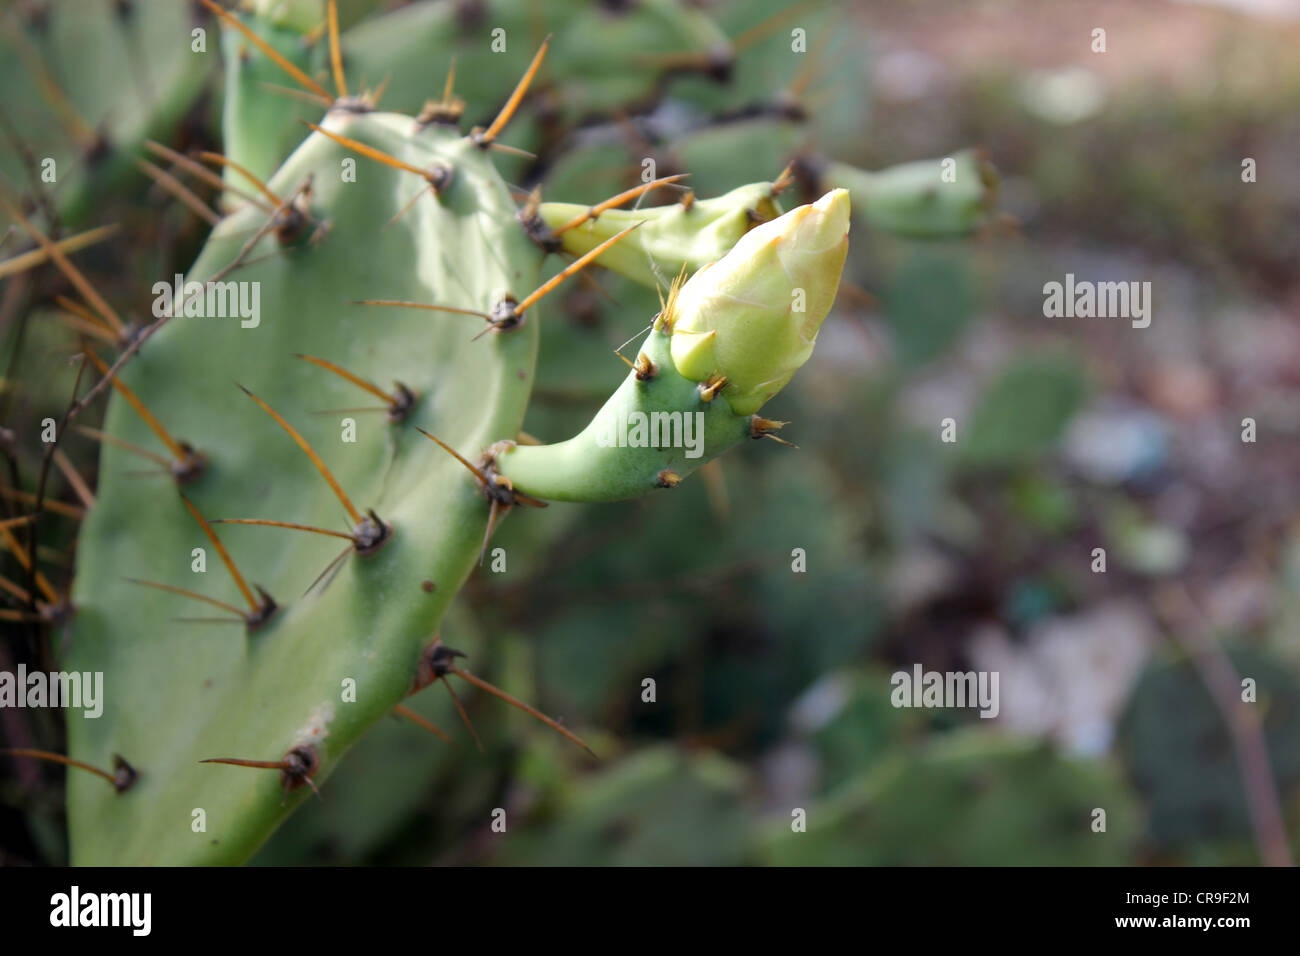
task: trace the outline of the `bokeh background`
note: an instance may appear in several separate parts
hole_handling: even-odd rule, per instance
[[[685,170],[701,197],[776,175],[791,158],[829,156],[868,171],[979,147],[1000,172],[996,206],[965,236],[912,239],[855,219],[844,289],[810,363],[766,410],[799,448],[754,441],[668,494],[609,506],[562,505],[509,517],[498,536],[507,570],[475,573],[441,629],[489,650],[472,668],[580,731],[603,757],[598,762],[489,696],[465,698],[486,751],[476,752],[439,687],[411,705],[459,737],[451,748],[397,718],[381,722],[254,860],[260,864],[1244,864],[1288,862],[1300,842],[1300,258],[1300,2],[782,2],[706,3],[702,7],[739,49],[728,79],[685,73],[626,90],[608,82],[610,64],[558,51],[550,68],[570,86],[532,99],[522,138],[542,159],[503,158],[508,179],[552,198],[592,203],[638,181],[646,156],[664,173]],[[610,351],[640,334],[658,308],[654,294],[604,273],[547,306],[537,394],[525,429],[548,442],[575,433],[627,372]],[[56,294],[62,280],[50,269],[0,284],[7,424],[61,408],[72,382],[54,330],[19,320],[26,303]],[[96,211],[139,223],[150,240],[139,248],[90,250],[77,259],[111,288],[187,265],[206,229],[139,175]],[[0,767],[0,859],[8,863],[63,861],[60,773]],[[1150,281],[1155,312],[1147,329],[1120,319],[1044,318],[1042,285],[1070,274],[1095,281]],[[919,665],[935,671],[997,671],[1001,713],[893,708],[890,674]],[[0,171],[19,182],[17,142],[50,149],[67,135],[39,125],[48,103],[5,102],[12,129]],[[218,143],[220,84],[212,75],[171,133],[177,148]],[[58,746],[56,715],[3,713],[5,737]],[[363,25],[399,3],[344,2],[344,26]],[[48,3],[19,3],[5,10],[6,30],[27,30]],[[166,66],[146,57],[142,89],[167,90]],[[448,58],[428,57],[428,96],[439,90]],[[791,28],[807,29],[809,52],[790,52]],[[85,442],[76,465],[93,476],[95,447]],[[507,810],[508,833],[491,832],[492,809]],[[957,421],[957,442],[940,442],[942,419]],[[791,833],[792,809],[806,810],[807,833]],[[10,657],[32,650],[15,628]],[[0,254],[22,248],[11,229]],[[48,389],[10,387],[40,377]]]

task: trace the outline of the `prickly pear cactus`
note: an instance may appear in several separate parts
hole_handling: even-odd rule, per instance
[[[190,30],[202,33],[206,25],[196,19],[191,5],[168,0],[122,0],[116,3],[66,4],[8,4],[0,12],[0,86],[5,92],[0,117],[6,144],[0,151],[0,170],[12,183],[25,183],[34,175],[48,188],[64,222],[75,226],[95,216],[107,197],[133,172],[135,156],[144,137],[166,138],[200,94],[207,77],[206,62],[216,60],[215,41],[210,54],[194,53],[194,45],[206,46],[206,36],[196,40]]]
[[[69,786],[74,862],[222,863],[246,859],[363,731],[413,690],[445,674],[452,657],[429,651],[440,618],[504,512],[537,499],[612,500],[675,485],[694,468],[740,441],[780,427],[753,414],[805,361],[835,293],[847,243],[848,196],[841,190],[762,225],[671,293],[630,376],[586,432],[561,446],[515,447],[537,355],[537,321],[530,313],[544,249],[557,245],[553,232],[520,213],[488,157],[497,126],[465,136],[448,124],[369,110],[364,101],[340,99],[260,192],[275,205],[251,201],[219,223],[184,283],[155,286],[154,312],[168,321],[123,339],[137,354],[114,383],[123,395],[109,408],[99,501],[82,531],[67,667],[107,673],[117,683],[102,719],[71,719],[69,753],[90,765],[109,765],[123,753],[138,776],[111,790],[90,777]],[[600,434],[638,416],[700,419],[698,447],[676,438],[603,442]],[[125,456],[160,439],[174,454],[169,468],[147,480],[181,486],[160,492],[133,476]],[[383,409],[346,410],[360,386],[389,400]],[[627,235],[639,222],[587,250],[575,269]],[[194,605],[205,600],[225,616],[197,618]],[[226,119],[246,119],[244,104],[235,98]],[[144,601],[144,587],[169,595]],[[155,423],[140,408],[161,410]]]
[[[501,696],[457,661],[485,659],[486,627],[439,626],[507,513],[552,501],[602,502],[662,492],[745,439],[772,438],[783,424],[758,414],[808,358],[841,281],[851,205],[867,204],[867,221],[893,232],[944,235],[967,233],[985,208],[986,185],[970,157],[960,159],[961,190],[935,190],[937,168],[869,174],[795,155],[808,145],[803,113],[707,126],[684,137],[677,159],[702,163],[703,177],[664,176],[631,188],[593,206],[578,170],[591,158],[575,123],[645,109],[685,72],[707,85],[726,81],[737,49],[695,5],[669,0],[633,4],[421,3],[341,31],[333,1],[251,0],[234,8],[199,0],[186,20],[159,16],[137,26],[188,38],[190,25],[220,31],[224,68],[221,155],[196,130],[174,128],[215,70],[216,55],[169,58],[170,92],[110,139],[122,169],[151,154],[150,178],[199,219],[185,220],[196,249],[206,222],[214,225],[191,267],[120,304],[121,319],[50,243],[63,221],[0,184],[4,210],[36,247],[32,253],[85,301],[59,302],[94,391],[77,409],[108,393],[94,493],[87,489],[70,594],[43,587],[25,562],[26,528],[5,532],[5,547],[33,585],[8,589],[3,614],[41,627],[64,670],[105,674],[102,717],[68,711],[66,759],[100,774],[67,774],[70,857],[75,864],[243,863],[336,768],[351,744],[387,714],[426,721],[427,706],[402,714],[402,700],[449,675]],[[543,446],[521,436],[550,289],[593,262],[641,286],[625,330],[648,329],[625,379],[573,439]],[[74,100],[96,103],[100,92],[91,76],[77,76]],[[757,173],[740,186],[733,165],[744,153]],[[513,115],[511,143],[539,150],[534,158],[497,140]],[[113,283],[114,300],[151,265]],[[680,201],[650,206],[648,199],[672,188]],[[500,48],[485,11],[511,40]],[[9,259],[1,276],[32,268]]]
[[[114,753],[127,754],[142,776],[131,792],[119,796],[93,778],[69,782],[74,862],[230,862],[248,857],[286,812],[279,775],[197,762],[215,756],[275,760],[298,746],[314,747],[323,775],[358,734],[406,695],[442,612],[476,562],[489,511],[462,465],[414,429],[420,425],[468,455],[519,428],[533,372],[537,323],[483,336],[468,317],[349,305],[350,300],[377,296],[482,310],[512,294],[519,301],[536,285],[541,253],[517,225],[513,201],[482,150],[452,131],[414,128],[408,116],[334,113],[323,125],[420,168],[441,163],[454,170],[454,184],[386,226],[423,184],[408,173],[370,164],[354,183],[342,183],[338,171],[348,151],[322,133],[312,133],[267,185],[285,197],[311,179],[310,217],[328,222],[328,231],[278,250],[275,236],[264,237],[229,278],[260,290],[260,319],[176,316],[164,325],[122,374],[123,381],[208,463],[181,491],[208,518],[266,518],[351,532],[352,518],[340,524],[340,502],[296,444],[236,383],[285,415],[319,453],[357,509],[373,509],[389,531],[373,554],[348,553],[331,580],[302,595],[347,541],[274,528],[226,526],[218,529],[246,581],[265,589],[280,607],[257,627],[177,621],[210,614],[183,596],[159,601],[125,576],[181,586],[239,606],[242,596],[167,477],[131,478],[138,465],[123,448],[105,448],[99,501],[82,531],[67,667],[110,674],[109,707],[100,720],[74,719],[69,729],[71,752],[92,763],[108,764]],[[398,381],[416,398],[409,418],[394,425],[379,413],[312,414],[323,410],[368,404],[354,386],[294,357],[295,352],[336,360],[388,388]],[[189,278],[214,276],[234,261],[265,215],[250,206],[217,228]],[[157,441],[126,402],[112,402],[107,433],[146,447]],[[207,551],[207,573],[191,573],[195,548]],[[356,442],[341,441],[342,417],[355,421]],[[196,808],[207,815],[207,834],[190,830]],[[356,703],[344,703],[343,681],[355,681]]]

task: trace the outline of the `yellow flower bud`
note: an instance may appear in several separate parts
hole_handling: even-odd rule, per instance
[[[703,381],[716,373],[727,378],[724,394],[736,415],[752,414],[783,387],[811,355],[818,331],[835,298],[847,249],[850,205],[848,191],[837,188],[815,201],[752,229],[721,259],[702,268],[678,291],[666,320],[671,329],[670,354],[679,373],[693,381]]]

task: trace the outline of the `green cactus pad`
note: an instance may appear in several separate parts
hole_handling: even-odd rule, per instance
[[[469,316],[350,305],[351,300],[379,297],[485,310],[508,293],[520,299],[536,285],[541,254],[518,225],[509,193],[483,152],[447,129],[416,130],[407,116],[334,112],[323,125],[423,169],[437,160],[454,166],[456,178],[438,197],[422,196],[397,222],[389,222],[425,184],[415,175],[359,159],[355,183],[340,180],[345,149],[321,134],[311,134],[269,183],[282,198],[313,177],[312,215],[330,224],[324,234],[282,250],[267,236],[226,279],[260,284],[260,323],[247,329],[235,318],[175,317],[167,321],[126,368],[123,378],[174,434],[206,454],[209,467],[183,492],[207,518],[268,518],[343,530],[340,504],[291,438],[235,385],[247,386],[308,439],[360,509],[372,507],[392,528],[391,540],[371,556],[347,555],[328,585],[302,594],[347,542],[306,533],[262,527],[215,526],[248,580],[265,587],[281,606],[272,619],[249,634],[239,625],[180,623],[177,618],[210,616],[211,609],[179,595],[160,596],[123,579],[133,577],[184,587],[236,605],[240,596],[167,476],[137,477],[142,460],[112,445],[103,450],[98,500],[79,539],[74,620],[65,633],[65,668],[106,673],[105,708],[100,719],[69,715],[70,754],[104,766],[119,752],[141,773],[137,785],[121,795],[92,776],[70,776],[68,801],[73,863],[230,863],[246,860],[309,790],[304,786],[283,799],[278,772],[198,763],[219,756],[276,761],[297,744],[312,741],[321,761],[317,781],[329,773],[352,741],[405,696],[442,613],[475,563],[489,511],[472,478],[454,459],[411,428],[421,425],[467,455],[518,429],[531,385],[537,340],[536,322],[475,338],[484,323]],[[417,396],[408,422],[390,425],[381,412],[316,412],[378,403],[347,382],[292,356],[303,352],[333,361],[385,388],[400,381]],[[223,221],[189,273],[206,278],[228,266],[267,216],[249,207]],[[109,434],[154,449],[159,442],[128,406],[114,395],[104,427]],[[191,573],[192,548],[207,549],[207,573]],[[341,441],[344,417],[356,420],[356,442]],[[344,680],[356,681],[356,702],[344,700]],[[205,811],[206,833],[192,829],[198,809]]]
[[[821,188],[843,187],[849,190],[853,198],[855,210],[876,228],[907,238],[932,239],[966,236],[989,222],[996,202],[997,174],[990,162],[978,150],[963,150],[950,157],[909,162],[873,172],[858,169],[843,163],[829,163],[817,177]]]

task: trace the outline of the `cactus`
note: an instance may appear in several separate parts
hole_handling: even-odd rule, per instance
[[[1231,734],[1191,662],[1163,655],[1151,661],[1143,671],[1119,727],[1119,752],[1151,820],[1147,849],[1159,859],[1187,859],[1223,865],[1244,865],[1255,860],[1250,842],[1250,811],[1235,760]],[[1283,806],[1293,806],[1300,790],[1300,754],[1286,744],[1300,728],[1300,687],[1281,661],[1268,651],[1232,640],[1226,646],[1236,672],[1250,676],[1260,689],[1260,728],[1271,756],[1271,768]],[[1165,719],[1170,712],[1183,715],[1176,723]],[[1297,828],[1292,818],[1289,829],[1294,840]]]
[[[118,3],[49,6],[30,4],[26,16],[17,4],[0,16],[0,88],[5,89],[5,105],[0,111],[5,147],[0,153],[0,171],[12,182],[40,181],[37,196],[46,190],[63,223],[77,226],[101,214],[105,202],[138,165],[140,145],[146,137],[168,139],[199,97],[216,62],[215,44],[208,54],[193,52],[191,29],[200,29],[188,5],[166,0],[124,0]],[[52,171],[53,179],[40,178]]]
[[[718,197],[699,200],[690,192],[678,203],[650,208],[608,209],[593,215],[594,208],[571,203],[543,202],[538,206],[538,216],[564,251],[579,257],[634,223],[638,230],[604,256],[601,265],[651,288],[658,288],[666,274],[670,279],[684,269],[690,274],[725,255],[754,225],[776,218],[781,212],[778,197],[789,181],[748,184]]]
[[[410,110],[418,109],[455,60],[464,101],[480,111],[504,100],[512,85],[498,65],[502,54],[513,55],[515,42],[539,43],[547,33],[555,34],[557,47],[543,87],[558,121],[572,123],[590,114],[606,114],[651,97],[667,70],[687,68],[717,75],[732,58],[727,38],[705,13],[680,0],[647,0],[635,4],[591,3],[580,0],[557,0],[541,5],[528,0],[478,0],[467,4],[437,3],[416,4],[351,28],[343,35],[343,51],[352,73],[369,76],[372,82],[388,77],[386,97]]]
[[[209,547],[178,495],[160,498],[124,474],[130,452],[106,447],[98,500],[82,532],[68,667],[131,677],[117,693],[121,710],[69,724],[70,750],[100,759],[110,751],[134,755],[145,774],[128,801],[78,779],[69,790],[74,861],[226,861],[246,858],[284,813],[274,777],[197,765],[200,757],[240,756],[274,760],[306,742],[316,748],[324,774],[358,732],[392,708],[411,688],[422,647],[477,558],[487,513],[456,462],[413,429],[422,424],[468,452],[518,430],[532,373],[537,323],[477,341],[464,319],[348,306],[349,300],[375,294],[480,309],[509,294],[522,301],[537,277],[541,254],[514,222],[514,204],[481,150],[457,135],[434,127],[412,135],[410,119],[392,114],[351,115],[334,111],[323,125],[421,168],[441,162],[455,169],[456,184],[433,201],[418,202],[390,228],[383,228],[421,186],[410,174],[377,167],[345,185],[335,173],[347,151],[321,131],[311,134],[267,186],[284,197],[312,178],[310,216],[330,220],[329,234],[239,270],[240,282],[259,283],[263,321],[248,330],[227,319],[170,320],[153,336],[121,376],[148,407],[166,411],[167,428],[203,451],[209,466],[183,493],[211,518],[259,517],[336,529],[339,501],[263,409],[234,390],[233,378],[297,424],[350,496],[382,519],[386,541],[368,556],[359,533],[333,581],[305,599],[298,598],[339,548],[314,535],[253,528],[221,528],[247,580],[266,588],[282,608],[263,624],[253,600],[247,629],[175,624],[188,610],[185,599],[145,602],[123,573],[239,600],[237,591],[185,573],[192,547]],[[353,360],[372,379],[401,383],[416,400],[408,421],[393,425],[359,411],[355,446],[338,442],[339,417],[312,420],[309,411],[357,405],[355,387],[291,356],[297,352]],[[266,213],[251,206],[229,217],[213,235],[190,276],[210,277],[234,261]],[[128,406],[113,402],[105,425],[107,433],[146,447],[152,435]],[[206,809],[211,842],[179,826],[196,806]],[[274,252],[278,240],[269,235],[247,252],[250,259]],[[345,677],[359,687],[356,705],[339,702]],[[350,531],[368,520],[355,505],[347,507]],[[184,723],[159,719],[166,713],[190,715]]]
[[[78,538],[72,587],[53,586],[29,560],[51,523],[39,510],[5,532],[5,548],[27,578],[4,614],[46,629],[64,670],[104,672],[109,689],[102,718],[68,714],[68,759],[96,774],[68,774],[69,831],[73,863],[225,863],[246,861],[337,767],[356,739],[387,714],[427,720],[427,708],[398,711],[408,695],[456,678],[479,695],[502,695],[470,670],[488,658],[484,639],[462,627],[439,640],[440,621],[509,511],[550,501],[611,501],[671,487],[745,438],[771,437],[782,424],[757,414],[807,359],[836,294],[847,245],[849,192],[830,187],[803,206],[783,196],[799,179],[790,173],[651,208],[618,209],[660,187],[688,187],[669,175],[592,206],[570,202],[545,178],[540,192],[513,195],[495,162],[519,163],[500,137],[534,82],[565,102],[564,117],[611,110],[659,90],[663,72],[683,67],[720,73],[726,38],[690,5],[658,0],[623,14],[574,3],[556,6],[567,60],[542,73],[547,39],[518,82],[498,62],[521,65],[519,48],[470,70],[460,61],[461,89],[431,81],[418,44],[393,46],[415,21],[439,30],[449,63],[465,27],[449,23],[451,4],[424,4],[371,20],[341,37],[334,2],[266,0],[237,15],[203,0],[224,31],[223,153],[186,155],[134,132],[119,148],[134,163],[137,142],[170,165],[168,190],[214,227],[177,289],[165,280],[118,313],[47,236],[52,223],[0,191],[5,211],[70,287],[85,386],[59,425],[59,448],[74,442],[71,420],[107,393],[96,482]],[[577,437],[551,446],[519,442],[552,288],[592,263],[663,294],[659,308],[628,309],[628,328],[652,326],[628,375]],[[703,417],[700,452],[604,441],[636,413]],[[418,116],[377,110],[378,89],[347,86],[344,69],[378,84],[387,50],[396,74],[387,95],[405,107],[427,101]],[[616,44],[585,61],[576,51],[608,17],[630,17]],[[532,30],[531,3],[491,5],[513,17],[512,44]],[[599,80],[636,52],[648,54],[620,87]],[[780,168],[798,140],[778,140],[765,176]],[[465,99],[492,119],[463,132]],[[644,51],[629,50],[649,17],[659,30]],[[174,93],[188,102],[204,77],[198,69]],[[207,307],[257,304],[221,318],[200,316]],[[548,253],[573,259],[545,282]],[[298,84],[303,97],[273,95],[266,84]],[[547,124],[535,121],[520,139],[528,146]]]
[[[808,808],[807,833],[793,833],[789,820],[773,821],[757,848],[764,861],[776,865],[990,865],[1112,865],[1125,860],[1132,847],[1138,810],[1112,770],[1096,762],[1062,758],[1041,743],[961,729],[929,742],[913,760],[896,755],[837,788],[822,804]],[[1098,807],[1106,812],[1105,832],[1090,829]]]
[[[551,446],[500,445],[495,451],[494,466],[520,491],[543,498],[574,501],[611,501],[675,485],[693,470],[744,439],[764,437],[784,424],[756,416],[758,408],[784,386],[811,354],[817,331],[832,305],[847,248],[849,198],[842,189],[751,230],[721,259],[706,266],[673,292],[646,339],[629,376],[583,432],[566,442]],[[653,433],[639,441],[626,431],[639,425],[647,431],[676,426],[684,437],[694,425],[698,446],[654,440]]]
[[[108,410],[97,500],[82,529],[65,639],[67,669],[105,673],[116,686],[100,719],[69,716],[69,754],[86,765],[124,767],[112,789],[87,774],[68,781],[73,862],[227,862],[247,859],[281,820],[325,778],[358,735],[413,691],[454,674],[488,691],[434,636],[442,613],[473,567],[500,514],[535,497],[607,499],[673,483],[664,467],[627,482],[645,449],[588,450],[520,449],[473,464],[485,447],[517,435],[533,376],[538,330],[535,305],[545,241],[537,241],[490,162],[491,147],[541,60],[540,52],[497,122],[471,133],[338,100],[267,183],[227,156],[222,165],[248,179],[264,199],[245,202],[219,222],[180,289],[155,286],[155,323],[117,329],[122,351],[114,365],[88,350],[87,359],[118,392]],[[643,392],[645,409],[709,409],[708,458],[756,431],[754,387],[775,391],[804,358],[830,303],[844,256],[848,201],[841,192],[750,232],[753,242],[692,277],[665,308],[645,348],[659,372],[646,390],[635,372],[606,408],[616,408],[628,391]],[[798,355],[767,318],[758,359],[746,353],[743,309],[706,333],[703,313],[750,282],[755,295],[774,295],[774,318],[790,317],[791,288],[764,289],[762,255],[778,253],[793,264],[805,246],[824,256],[791,272],[813,301],[800,323]],[[305,412],[349,405],[359,387],[384,398],[387,421],[311,419]],[[222,282],[248,292],[255,307],[224,318],[197,318]],[[595,474],[602,491],[544,481],[536,472],[553,456]],[[139,449],[167,449],[155,478],[176,487],[162,495],[131,474]],[[717,344],[717,359],[670,354],[670,336]],[[594,247],[556,277],[561,280],[629,234],[627,228]],[[749,406],[732,409],[725,385],[730,369]],[[354,182],[338,173],[348,158],[367,163]],[[226,122],[238,125],[249,115],[233,98]],[[199,602],[216,605],[223,618],[197,618]],[[113,308],[86,289],[93,310],[107,317]],[[356,441],[338,441],[339,428],[356,427]]]
[[[553,795],[540,807],[526,833],[489,859],[497,865],[737,865],[744,862],[744,839],[751,813],[745,803],[744,776],[735,764],[713,754],[683,755],[663,746],[646,750],[616,766]]]
[[[311,79],[306,102],[283,91],[286,78],[283,60],[309,78],[322,67],[324,58],[320,43],[309,44],[308,34],[315,30],[326,10],[323,0],[297,0],[291,4],[277,0],[262,0],[237,28],[222,31],[222,52],[226,66],[223,111],[223,154],[262,180],[270,177],[301,139],[301,122],[315,118],[320,112],[320,99],[328,107],[331,98],[318,83]],[[226,167],[226,181],[236,184],[240,181],[233,167]]]
[[[941,238],[965,235],[990,222],[996,205],[997,175],[987,158],[977,151],[967,150],[941,160],[918,160],[874,172],[857,169],[847,164],[811,158],[804,161],[818,188],[846,188],[856,197],[859,213],[872,225],[892,234],[912,238]]]

